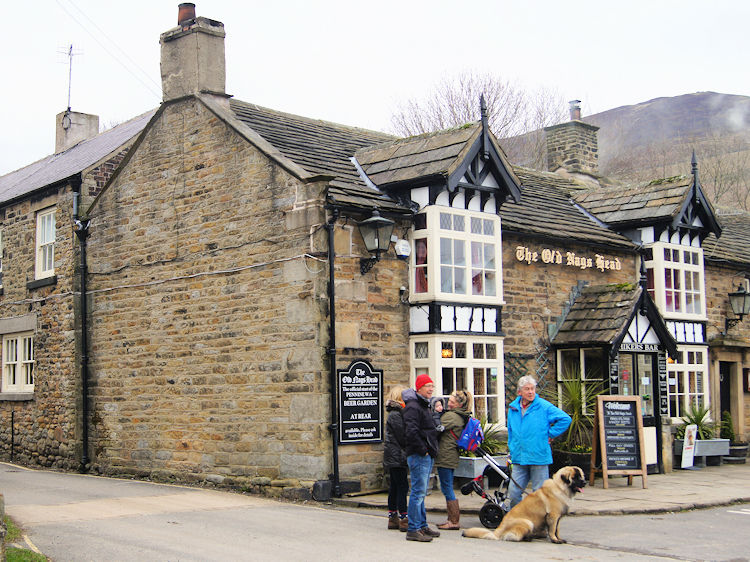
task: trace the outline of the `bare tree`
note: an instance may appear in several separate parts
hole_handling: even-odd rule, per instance
[[[394,133],[409,136],[435,131],[479,120],[479,99],[483,94],[487,104],[489,126],[497,138],[504,139],[501,143],[506,151],[515,152],[515,148],[535,152],[531,160],[536,162],[543,153],[543,127],[564,121],[565,117],[565,103],[560,95],[550,90],[542,89],[530,92],[494,75],[467,72],[443,79],[424,100],[411,99],[401,104],[392,117],[392,129]],[[523,138],[515,138],[530,132],[534,132]]]

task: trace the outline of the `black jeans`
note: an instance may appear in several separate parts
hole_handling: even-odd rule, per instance
[[[408,471],[407,467],[393,467],[389,469],[390,479],[388,498],[388,510],[403,513],[407,513],[407,496],[409,487],[407,475]]]

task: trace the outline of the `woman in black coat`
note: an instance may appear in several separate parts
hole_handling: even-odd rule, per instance
[[[406,389],[402,386],[396,385],[391,389],[386,402],[386,410],[388,414],[386,424],[384,446],[384,466],[389,472],[388,513],[389,511],[388,529],[398,529],[403,532],[407,532],[408,524],[407,514],[408,472],[405,449],[404,423],[402,413],[404,405],[401,393]]]

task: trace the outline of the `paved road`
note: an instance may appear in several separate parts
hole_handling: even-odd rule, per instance
[[[628,540],[621,546],[602,545],[594,526],[602,517],[569,517],[564,522],[564,536],[577,544],[555,545],[545,541],[519,544],[464,539],[457,533],[448,533],[428,544],[406,542],[402,533],[385,530],[385,519],[380,511],[334,508],[317,504],[292,504],[233,493],[80,475],[29,470],[0,463],[0,490],[5,495],[6,511],[24,527],[32,544],[55,561],[163,560],[167,561],[240,560],[382,560],[396,557],[418,560],[452,559],[489,560],[507,556],[533,560],[675,560],[675,554],[664,552],[666,556],[642,554],[634,550]],[[478,520],[469,518],[465,523],[477,525]],[[690,534],[688,527],[680,532]]]

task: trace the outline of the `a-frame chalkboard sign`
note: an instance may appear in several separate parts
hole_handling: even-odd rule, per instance
[[[593,485],[596,473],[601,471],[603,478],[603,487],[608,489],[608,477],[614,475],[628,475],[628,485],[632,485],[632,477],[638,475],[642,477],[643,488],[647,488],[647,469],[643,439],[643,425],[640,396],[599,395],[597,401],[594,423],[591,459],[591,484]]]

